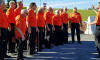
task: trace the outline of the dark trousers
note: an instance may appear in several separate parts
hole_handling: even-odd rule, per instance
[[[43,47],[42,48],[44,37],[44,28],[42,27],[38,27],[39,31],[39,42],[38,40],[39,45],[39,49],[40,51]]]
[[[9,41],[8,40],[9,44],[8,47],[9,45],[9,52],[15,52],[15,42],[13,42],[13,38],[15,37],[15,25],[14,24],[10,24],[11,28],[11,30],[12,31],[8,32],[8,39]]]
[[[77,34],[77,39],[80,44],[80,24],[76,23],[71,23],[71,29],[72,41],[73,42],[76,40],[74,39],[75,33],[75,29]]]
[[[46,46],[50,47],[53,42],[51,35],[52,35],[52,25],[50,24],[48,24],[48,26],[50,30],[49,32],[46,28],[47,31],[46,36],[46,37],[49,36],[48,43],[48,45]]]
[[[6,57],[7,49],[7,34],[8,30],[3,28],[0,28],[0,60],[4,60],[5,55]]]
[[[64,29],[63,30],[64,39],[64,43],[68,43],[68,24],[63,24]]]
[[[30,54],[34,54],[32,53],[35,52],[35,48],[36,42],[35,44],[36,32],[36,27],[31,27],[31,32],[29,40],[30,42],[29,41],[30,47]]]
[[[99,48],[100,42],[100,26],[96,26],[95,37],[96,44],[97,48],[97,50],[100,56],[100,46]]]
[[[54,26],[55,28],[54,37],[55,35],[54,43],[55,45],[59,45],[62,44],[62,34],[61,27],[59,26]]]
[[[21,38],[19,38],[18,41],[18,59],[23,59],[23,52],[24,44],[24,40],[23,42]]]

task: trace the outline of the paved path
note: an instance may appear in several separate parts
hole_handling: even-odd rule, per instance
[[[55,46],[51,49],[43,49],[43,51],[41,52],[37,52],[39,53],[30,58],[25,58],[25,60],[100,60],[100,59],[96,57],[98,57],[97,49],[96,51],[94,39],[93,35],[81,35],[82,39],[81,37],[82,43],[83,44],[79,44],[76,42],[73,44],[72,45],[70,41],[70,44],[67,44],[59,46]],[[16,58],[11,58],[13,59],[4,59],[7,60],[16,60]],[[69,39],[70,40],[71,40],[70,36]]]

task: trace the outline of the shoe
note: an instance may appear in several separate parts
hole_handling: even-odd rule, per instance
[[[23,58],[19,58],[16,60],[25,60]]]
[[[5,58],[11,58],[11,56],[5,55]]]

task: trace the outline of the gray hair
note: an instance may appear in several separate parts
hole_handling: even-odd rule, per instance
[[[21,9],[21,14],[27,13],[27,9],[23,9],[22,11]]]
[[[13,3],[15,3],[15,1],[11,1],[10,0],[9,5]]]

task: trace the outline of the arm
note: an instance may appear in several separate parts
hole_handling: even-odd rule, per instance
[[[19,34],[21,35],[23,41],[24,39],[25,41],[25,38],[23,34],[19,28],[18,27],[16,28]]]

